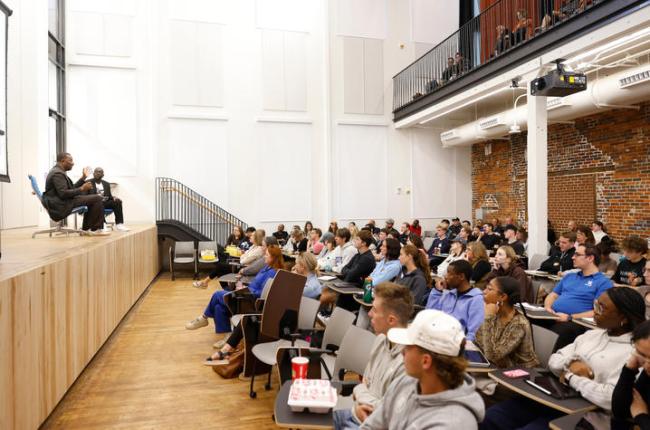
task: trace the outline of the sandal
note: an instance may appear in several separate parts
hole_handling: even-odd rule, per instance
[[[196,288],[206,289],[208,285],[208,284],[202,281],[193,281],[192,286]]]
[[[229,362],[228,358],[231,354],[230,352],[226,352],[218,351],[217,354],[218,354],[218,358],[213,359],[212,356],[207,357],[203,364],[209,366],[214,366],[228,364]]]

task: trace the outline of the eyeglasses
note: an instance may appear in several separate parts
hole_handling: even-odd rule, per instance
[[[585,253],[581,253],[575,252],[574,255],[575,257],[582,256],[580,257],[585,257],[586,255]]]
[[[596,313],[600,314],[604,311],[604,307],[602,305],[598,300],[594,300],[593,308]]]

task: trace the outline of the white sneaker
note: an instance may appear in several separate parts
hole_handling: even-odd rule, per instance
[[[204,327],[208,325],[208,320],[202,315],[189,322],[184,327],[188,330],[193,330]]]
[[[92,236],[107,236],[111,234],[111,232],[109,231],[101,230],[97,229],[99,230],[88,230],[86,233],[87,235]]]
[[[131,230],[128,228],[123,224],[116,224],[115,227],[116,230],[126,232]]]

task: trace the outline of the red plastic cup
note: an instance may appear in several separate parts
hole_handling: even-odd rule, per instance
[[[292,368],[292,380],[301,379],[307,379],[307,372],[309,361],[309,359],[305,357],[294,357],[291,362]]]

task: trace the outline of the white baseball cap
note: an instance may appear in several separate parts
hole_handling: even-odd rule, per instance
[[[397,344],[406,345],[416,345],[426,350],[443,355],[455,357],[460,354],[461,348],[465,335],[463,328],[457,319],[441,311],[425,309],[419,312],[412,323],[406,328],[393,328],[388,331],[387,336],[390,341]]]

